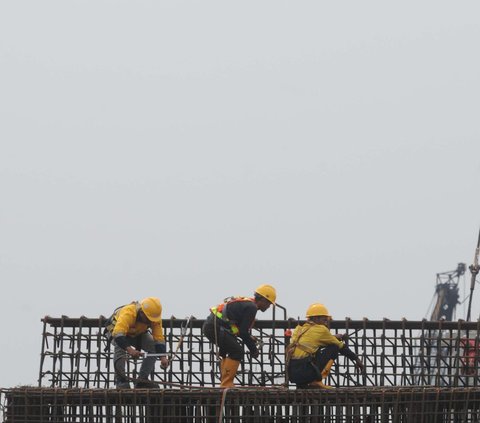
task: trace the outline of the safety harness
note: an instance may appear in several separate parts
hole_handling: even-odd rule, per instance
[[[306,344],[300,342],[301,337],[307,333],[313,326],[314,328],[315,323],[308,321],[300,328],[300,333],[296,336],[286,348],[285,351],[286,360],[285,361],[285,381],[288,385],[289,380],[288,371],[290,361],[296,348],[298,348],[302,351],[306,352],[309,355],[299,360],[303,360],[312,364],[316,372],[316,373],[320,374],[319,370],[313,361],[316,352],[318,351],[319,347],[313,348]]]
[[[237,302],[245,302],[247,301],[254,302],[254,299],[250,297],[229,297],[224,300],[224,303],[210,308],[210,310],[214,316],[221,320],[227,324],[228,324],[230,330],[233,335],[238,336],[239,332],[239,328],[236,324],[228,319],[227,314],[227,309],[230,304]]]
[[[118,312],[124,307],[130,304],[136,304],[137,313],[141,308],[140,302],[132,301],[134,302],[117,307],[109,318],[105,321],[104,326],[103,335],[106,339],[106,345],[103,351],[107,352],[110,348],[110,345],[113,339],[112,333],[116,325]]]

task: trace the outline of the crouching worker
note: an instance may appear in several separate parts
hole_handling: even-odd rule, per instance
[[[297,326],[292,334],[291,341],[286,350],[286,356],[288,376],[289,381],[296,384],[298,388],[323,388],[332,389],[323,383],[328,376],[331,368],[335,360],[339,354],[343,355],[355,362],[355,366],[362,371],[364,367],[362,362],[358,357],[342,340],[344,336],[339,334],[335,335],[331,334],[329,328],[329,323],[332,319],[326,308],[323,304],[316,303],[309,306],[306,315],[307,320],[305,324]]]
[[[159,299],[155,297],[148,297],[139,302],[134,302],[116,309],[107,324],[106,330],[110,333],[114,348],[114,359],[115,381],[116,387],[121,389],[130,388],[129,380],[133,380],[125,374],[127,354],[134,358],[144,357],[138,376],[135,382],[135,388],[151,388],[159,386],[148,379],[153,370],[156,359],[160,357],[162,369],[170,365],[167,356],[161,317],[162,307]],[[147,352],[146,356],[141,350]]]
[[[250,332],[255,320],[256,314],[258,310],[264,312],[273,304],[275,304],[276,296],[275,288],[269,285],[261,285],[254,292],[254,297],[231,297],[225,300],[222,304],[210,308],[211,313],[207,318],[203,326],[203,333],[210,342],[218,346],[221,359],[220,365],[221,375],[221,382],[220,387],[225,388],[234,386],[234,379],[241,361],[243,360],[244,353],[242,345],[238,341],[238,336],[249,349],[251,357],[257,358],[259,354],[255,339]]]

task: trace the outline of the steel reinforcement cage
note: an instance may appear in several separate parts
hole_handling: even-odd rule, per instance
[[[421,388],[417,387],[363,388],[342,388],[333,390],[307,390],[277,389],[271,388],[231,389],[199,388],[184,390],[145,390],[31,388],[17,388],[5,391],[0,390],[0,395],[6,404],[4,408],[4,423],[84,423],[289,423],[478,423],[480,418],[480,390],[475,388]]]
[[[332,333],[345,333],[349,336],[348,344],[362,359],[365,365],[365,372],[360,374],[355,370],[353,363],[340,356],[332,370],[328,383],[336,387],[353,387],[368,386],[377,387],[400,386],[479,387],[479,344],[480,322],[414,321],[372,321],[365,319],[358,321],[347,319],[343,321],[332,321],[331,326]],[[39,377],[38,382],[40,387],[77,388],[109,388],[114,386],[113,352],[103,335],[105,317],[54,318],[46,316],[43,320],[43,334]],[[194,319],[177,319],[172,317],[163,321],[168,351],[175,356],[168,369],[163,370],[157,365],[152,379],[168,387],[216,387],[220,384],[216,349],[202,335],[203,320]],[[292,319],[280,320],[257,320],[252,331],[261,346],[259,358],[253,359],[247,353],[238,373],[236,383],[242,386],[277,386],[285,383],[285,347],[289,342],[292,329],[300,322]],[[129,374],[135,379],[141,360],[130,360],[127,365]]]
[[[332,322],[331,331],[349,334],[349,346],[359,354],[366,366],[363,374],[356,373],[351,363],[340,357],[326,382],[337,388],[332,390],[293,389],[285,383],[285,346],[290,342],[291,330],[299,323],[293,319],[257,321],[253,331],[262,346],[260,357],[253,359],[247,355],[236,379],[237,388],[219,389],[216,350],[202,335],[203,320],[173,318],[164,320],[165,333],[169,351],[174,357],[170,367],[164,371],[157,366],[152,377],[162,389],[113,389],[112,351],[102,334],[105,318],[53,318],[48,316],[43,319],[43,334],[38,387],[20,387],[0,390],[0,421],[7,423],[47,422],[70,423],[146,423],[150,422],[171,423],[405,423],[480,423],[480,390],[478,372],[480,323],[454,322],[429,322],[349,320]],[[129,360],[128,371],[135,378],[140,361]]]

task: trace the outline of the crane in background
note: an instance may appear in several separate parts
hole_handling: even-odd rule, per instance
[[[452,321],[454,317],[456,307],[459,303],[459,283],[460,279],[465,273],[467,268],[465,263],[459,263],[456,269],[452,271],[437,273],[435,293],[436,297],[436,303],[429,320],[436,321],[441,320]],[[471,282],[466,320],[470,322],[471,314],[471,309],[474,290],[477,276],[480,271],[479,259],[480,247],[480,230],[473,262],[469,267],[471,275]]]
[[[470,294],[468,308],[467,317],[467,321],[470,321],[471,311],[471,307],[473,295],[473,293],[476,281],[476,278],[480,270],[479,260],[480,246],[480,230],[474,257],[473,264],[469,266],[469,269],[471,273],[471,279]]]
[[[435,321],[442,320],[452,321],[454,316],[456,306],[459,304],[459,282],[461,278],[465,273],[466,269],[466,263],[459,263],[456,269],[452,271],[437,273],[436,278],[436,286],[435,291],[436,299],[436,303],[431,315],[430,320]]]
[[[480,352],[479,337],[478,333],[466,332],[460,341],[460,345],[451,345],[450,340],[443,337],[441,331],[432,333],[426,343],[423,347],[431,352],[430,361],[434,357],[434,361],[440,361],[445,362],[446,366],[440,370],[439,374],[431,374],[431,381],[442,384],[442,375],[447,374],[452,371],[449,367],[452,358],[456,356],[459,346],[460,348],[460,359],[459,361],[461,374],[467,377],[472,376],[476,377],[478,373]],[[431,321],[439,321],[441,320],[450,321],[454,320],[456,307],[459,303],[459,282],[465,274],[467,267],[465,263],[459,263],[456,269],[452,271],[437,273],[435,292],[436,302],[430,317]],[[463,303],[468,298],[468,308],[466,320],[470,321],[473,294],[476,282],[476,278],[479,272],[480,232],[478,240],[473,262],[469,267],[471,274],[471,283],[469,296],[462,301]],[[427,361],[424,365],[428,366],[434,364]]]

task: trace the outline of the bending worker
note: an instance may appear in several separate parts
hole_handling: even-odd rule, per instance
[[[130,388],[129,379],[125,372],[127,354],[134,358],[138,358],[145,355],[141,350],[147,351],[147,355],[143,360],[138,376],[135,382],[135,388],[150,388],[156,385],[148,379],[153,370],[156,359],[160,356],[162,368],[166,368],[169,363],[166,353],[166,347],[161,318],[162,307],[159,299],[155,297],[148,297],[139,302],[134,302],[116,309],[106,329],[111,333],[112,341],[114,345],[114,355],[115,383],[117,388]]]
[[[297,388],[313,387],[314,388],[332,388],[323,382],[328,376],[335,359],[341,354],[355,362],[355,366],[362,371],[364,367],[363,364],[356,354],[342,341],[347,337],[344,335],[334,335],[330,333],[329,324],[332,318],[323,304],[315,303],[308,307],[306,315],[307,321],[302,325],[298,325],[292,334],[291,341],[286,350],[286,356],[288,376],[289,381],[297,384]]]
[[[243,348],[236,337],[240,337],[249,350],[251,357],[257,358],[259,354],[256,344],[256,340],[250,333],[258,310],[264,312],[276,301],[276,290],[270,285],[265,284],[260,286],[255,290],[253,298],[245,297],[232,297],[225,299],[223,303],[210,309],[211,313],[207,318],[203,326],[203,332],[210,342],[218,346],[221,359],[220,365],[221,373],[221,387],[234,387],[233,382],[240,363],[243,359],[244,353]]]

